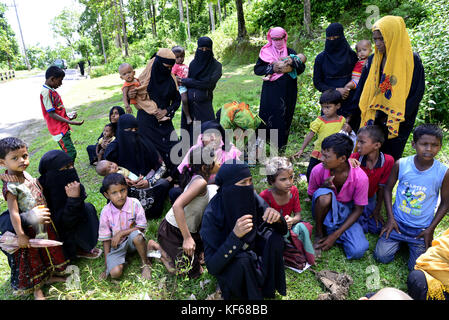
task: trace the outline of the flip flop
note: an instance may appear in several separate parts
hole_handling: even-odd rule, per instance
[[[102,249],[98,248],[94,248],[89,252],[84,253],[86,254],[77,254],[77,258],[95,259],[96,259],[101,256],[102,252],[103,252]]]

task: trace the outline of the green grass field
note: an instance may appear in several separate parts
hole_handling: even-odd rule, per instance
[[[74,274],[70,279],[75,279],[78,269],[80,278],[79,286],[70,286],[71,281],[44,287],[44,292],[49,299],[80,300],[94,299],[116,300],[153,299],[151,300],[178,299],[203,299],[216,291],[216,280],[205,271],[199,279],[192,280],[182,277],[170,275],[159,261],[154,261],[152,267],[152,280],[144,281],[140,278],[139,257],[131,256],[120,281],[99,280],[99,276],[104,268],[104,258],[93,260],[81,260],[76,263]],[[72,138],[77,149],[78,154],[75,166],[88,195],[87,201],[93,204],[99,214],[106,201],[99,191],[101,180],[89,163],[86,148],[90,144],[94,144],[103,127],[108,121],[108,111],[114,105],[122,105],[121,92],[121,81],[116,74],[99,78],[83,80],[76,84],[68,96],[62,98],[68,108],[78,111],[78,119],[85,119],[85,123],[80,127],[72,127]],[[385,287],[395,287],[405,291],[408,272],[406,265],[408,250],[401,250],[394,262],[384,266],[375,262],[372,255],[377,239],[375,235],[367,235],[371,246],[362,259],[350,262],[346,259],[340,246],[335,246],[330,251],[323,252],[313,269],[319,271],[325,269],[348,273],[354,280],[347,299],[357,299],[369,292]],[[216,110],[226,102],[243,101],[253,106],[258,106],[262,83],[261,79],[253,74],[253,64],[240,66],[225,66],[223,76],[218,83],[214,93],[214,106]],[[292,300],[297,299],[312,300],[325,291],[310,269],[300,274],[287,269],[287,297],[277,295],[275,299]],[[27,171],[34,177],[40,176],[37,169],[41,156],[47,151],[58,148],[57,144],[53,141],[43,121],[35,125],[39,133],[29,145],[31,164]],[[305,112],[300,109],[304,105],[315,105],[318,113],[318,102],[302,100],[300,95],[293,125],[285,155],[290,155],[299,150],[308,127],[303,123],[308,123],[308,118],[304,119]],[[5,255],[0,254],[0,299],[32,299],[32,296],[14,296],[9,283],[10,271]],[[307,153],[301,162],[295,163],[295,172],[301,200],[307,198],[307,184],[299,179],[299,174],[306,172]],[[256,189],[259,193],[268,186],[256,165],[252,170]],[[148,222],[147,239],[156,239],[158,226],[162,218]],[[309,202],[301,201],[302,213],[303,220],[312,222]],[[307,90],[311,91],[310,65],[299,86],[307,86]],[[449,220],[446,216],[437,228],[436,237],[449,227]],[[438,156],[438,160],[448,163],[446,146]],[[173,122],[176,128],[180,128],[180,108]],[[403,156],[411,155],[413,151],[409,143]],[[2,211],[8,207],[2,198],[0,204]],[[165,204],[166,212],[169,208],[168,199]],[[310,151],[312,147],[310,144],[306,151]]]

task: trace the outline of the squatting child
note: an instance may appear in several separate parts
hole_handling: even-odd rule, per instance
[[[369,181],[368,200],[368,204],[364,209],[359,221],[362,226],[365,233],[370,232],[378,235],[384,223],[381,213],[384,197],[384,187],[388,180],[392,168],[394,164],[394,160],[392,156],[380,152],[380,149],[385,140],[384,134],[381,128],[376,125],[369,125],[359,129],[357,136],[357,148],[358,152],[352,154],[350,158],[358,160],[360,166],[368,177]]]
[[[348,136],[342,133],[337,133],[323,139],[321,147],[321,163],[314,167],[311,173],[308,189],[308,193],[312,198],[312,213],[316,222],[315,250],[328,250],[336,243],[342,244],[347,259],[360,259],[368,249],[369,245],[362,228],[358,220],[368,202],[368,195],[369,181],[364,171],[359,167],[353,168],[348,161],[353,148],[353,142]]]
[[[408,245],[409,251],[408,269],[413,270],[417,258],[431,246],[434,230],[449,209],[449,172],[446,166],[434,158],[441,149],[443,136],[441,129],[435,124],[424,124],[417,127],[413,133],[412,147],[416,150],[416,154],[408,157],[402,158],[395,162],[384,192],[386,210],[388,219],[380,234],[374,253],[374,258],[381,263],[388,263],[394,260],[395,255],[399,248],[401,243]],[[394,205],[392,203],[392,191],[397,181],[398,183]],[[438,206],[439,195],[441,200]]]
[[[283,215],[287,223],[289,232],[285,238],[286,244],[284,251],[284,258],[286,265],[302,270],[305,266],[307,261],[312,266],[315,262],[313,246],[311,239],[313,225],[307,222],[301,220],[301,209],[298,189],[294,184],[294,175],[292,163],[286,157],[273,157],[266,160],[265,168],[267,176],[267,181],[272,187],[261,192],[260,195],[268,205]]]
[[[320,163],[321,151],[321,146],[323,139],[335,133],[338,133],[343,127],[346,121],[344,117],[336,113],[341,106],[342,98],[340,92],[334,89],[330,89],[325,91],[321,94],[320,101],[322,115],[318,116],[315,120],[310,123],[310,132],[305,136],[303,144],[300,150],[295,155],[298,159],[303,154],[304,150],[316,134],[317,138],[314,144],[314,148],[310,156],[309,164],[307,170],[306,176],[308,181],[312,170],[316,165]]]
[[[82,125],[85,121],[72,121],[77,117],[77,113],[73,112],[68,115],[61,98],[56,89],[60,87],[65,76],[65,72],[57,66],[51,66],[46,71],[45,76],[46,80],[40,95],[41,109],[49,131],[55,141],[57,141],[61,149],[72,157],[74,162],[77,154],[71,138],[71,129],[69,125]]]
[[[147,249],[144,234],[147,224],[144,209],[138,200],[134,198],[128,197],[128,187],[123,175],[117,173],[113,173],[106,176],[103,180],[101,191],[104,196],[111,201],[101,210],[99,232],[99,240],[103,241],[106,269],[101,275],[101,279],[106,279],[109,273],[113,279],[117,279],[122,275],[127,253],[137,251],[141,260],[142,278],[147,279],[151,279],[151,274],[150,263],[147,257]]]
[[[0,165],[7,168],[6,174],[16,177],[18,182],[3,182],[3,195],[7,203],[12,225],[18,241],[19,249],[13,253],[8,255],[8,260],[11,270],[11,285],[14,291],[21,294],[34,293],[35,299],[40,300],[45,299],[42,288],[46,284],[66,280],[62,277],[68,264],[63,252],[62,246],[39,248],[32,248],[28,239],[40,236],[52,240],[58,240],[57,234],[46,207],[46,202],[39,182],[25,171],[29,165],[29,156],[26,144],[20,139],[13,137],[8,137],[0,140]],[[36,221],[31,225],[23,223],[20,214],[31,210],[36,214]],[[46,213],[46,218],[42,219]]]

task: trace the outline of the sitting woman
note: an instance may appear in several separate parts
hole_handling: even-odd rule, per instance
[[[286,295],[286,286],[283,253],[284,246],[283,235],[287,233],[287,225],[283,217],[275,210],[267,205],[260,196],[255,193],[252,181],[251,173],[247,164],[237,160],[232,160],[224,163],[218,171],[215,181],[219,188],[217,193],[211,200],[204,212],[200,234],[203,241],[206,266],[210,274],[214,275],[217,279],[224,299],[253,299],[274,298],[276,289],[281,295]]]
[[[139,176],[136,181],[126,178],[127,183],[129,187],[129,196],[134,197],[139,199],[146,213],[147,219],[157,218],[161,216],[165,199],[167,195],[169,187],[169,182],[165,179],[161,179],[166,172],[166,167],[161,157],[150,140],[140,134],[138,130],[138,123],[135,117],[130,114],[126,114],[120,117],[115,140],[108,145],[104,155],[105,159],[125,168]]]
[[[84,186],[80,182],[78,175],[73,165],[73,159],[64,152],[60,150],[53,150],[44,154],[39,163],[39,172],[41,175],[38,180],[42,187],[45,198],[53,220],[58,231],[59,237],[63,243],[63,248],[65,256],[72,261],[76,258],[82,257],[92,259],[97,258],[101,255],[102,250],[96,247],[98,236],[99,221],[95,207],[90,203],[84,201],[87,197]]]
[[[207,181],[211,175],[216,173],[219,168],[219,163],[214,161],[215,155],[213,149],[208,148],[198,147],[189,153],[189,162],[184,168],[181,177],[181,187],[184,191],[177,199],[161,223],[158,230],[158,241],[160,242],[163,263],[167,252],[169,259],[169,272],[174,267],[178,272],[180,268],[184,269],[191,268],[188,272],[189,277],[194,278],[198,277],[202,272],[202,268],[200,263],[203,258],[203,246],[199,231],[204,210],[212,197],[216,191],[216,186],[211,185],[207,186]],[[190,267],[185,261],[192,261]],[[201,159],[197,162],[193,160]]]
[[[125,114],[125,110],[122,107],[118,106],[114,106],[110,109],[109,116],[109,121],[113,128],[112,128],[114,132],[117,132],[117,126],[118,120],[121,115]],[[93,145],[88,145],[86,149],[89,157],[90,164],[95,166],[98,160],[97,157],[97,148],[98,142],[103,136],[103,131],[100,136],[99,136],[97,140],[97,144]]]

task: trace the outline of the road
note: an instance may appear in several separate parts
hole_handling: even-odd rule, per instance
[[[44,121],[41,109],[39,97],[42,87],[45,82],[45,72],[43,72],[25,79],[21,79],[4,82],[0,82],[0,93],[1,101],[0,106],[1,110],[0,119],[0,139],[9,136],[21,136],[30,124],[39,121]],[[67,69],[63,84],[57,91],[62,97],[69,92],[77,80],[86,79],[80,76],[79,72],[75,69]]]

